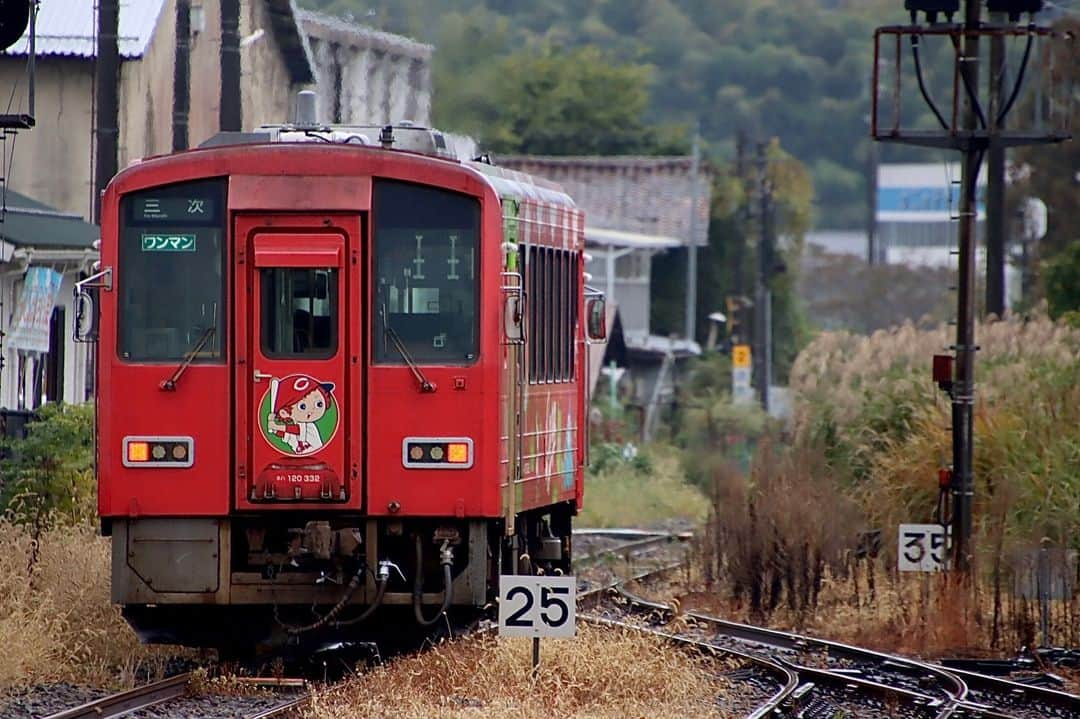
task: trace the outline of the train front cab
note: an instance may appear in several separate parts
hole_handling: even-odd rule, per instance
[[[197,151],[141,164],[118,176],[105,197],[102,257],[111,272],[100,295],[98,456],[100,513],[113,538],[113,599],[145,640],[201,645],[245,644],[358,627],[389,629],[394,622],[366,621],[370,609],[428,624],[446,607],[484,607],[501,568],[517,569],[505,550],[548,557],[553,568],[569,569],[569,519],[579,501],[583,450],[579,442],[583,400],[570,385],[545,393],[566,398],[552,413],[534,387],[524,390],[527,350],[506,340],[506,264],[502,204],[484,178],[454,163],[382,152],[307,147]],[[564,281],[565,307],[580,306],[580,284]],[[561,429],[535,419],[529,440],[527,403],[533,416],[558,415]],[[551,453],[558,454],[559,470],[542,475]],[[532,461],[530,481],[518,469]],[[275,174],[285,162],[296,175]]]

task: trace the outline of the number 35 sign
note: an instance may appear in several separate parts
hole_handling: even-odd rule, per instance
[[[916,571],[931,572],[940,571],[946,568],[949,546],[946,528],[938,524],[900,524],[899,528],[898,547],[898,571]]]
[[[563,638],[575,636],[576,590],[575,578],[571,576],[544,576],[502,575],[500,579],[499,606],[499,636],[520,637],[548,637]]]

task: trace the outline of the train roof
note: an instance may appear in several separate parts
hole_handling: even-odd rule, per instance
[[[543,203],[567,207],[577,207],[571,197],[555,182],[526,173],[492,164],[487,155],[471,160],[457,158],[446,134],[434,129],[406,123],[392,125],[264,125],[251,132],[221,132],[201,144],[199,148],[210,148],[234,145],[287,143],[292,144],[316,143],[377,149],[421,155],[467,167],[483,176],[501,199]]]

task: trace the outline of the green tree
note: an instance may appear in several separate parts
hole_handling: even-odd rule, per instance
[[[664,148],[657,131],[644,122],[653,70],[649,65],[617,62],[595,47],[587,46],[567,51],[548,46],[535,50],[514,52],[499,64],[498,76],[489,92],[497,112],[479,132],[487,147],[497,152],[549,155],[605,155],[653,153]]]

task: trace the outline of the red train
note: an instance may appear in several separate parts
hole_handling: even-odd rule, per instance
[[[203,646],[241,646],[369,628],[432,623],[445,613],[489,604],[500,572],[570,570],[571,520],[582,504],[587,422],[587,342],[603,338],[603,300],[584,287],[583,215],[556,185],[480,162],[460,162],[448,157],[440,132],[409,126],[370,128],[278,126],[218,138],[204,148],[138,162],[115,177],[103,198],[101,273],[80,285],[85,308],[96,302],[99,509],[104,533],[113,536],[112,595],[144,640]]]

